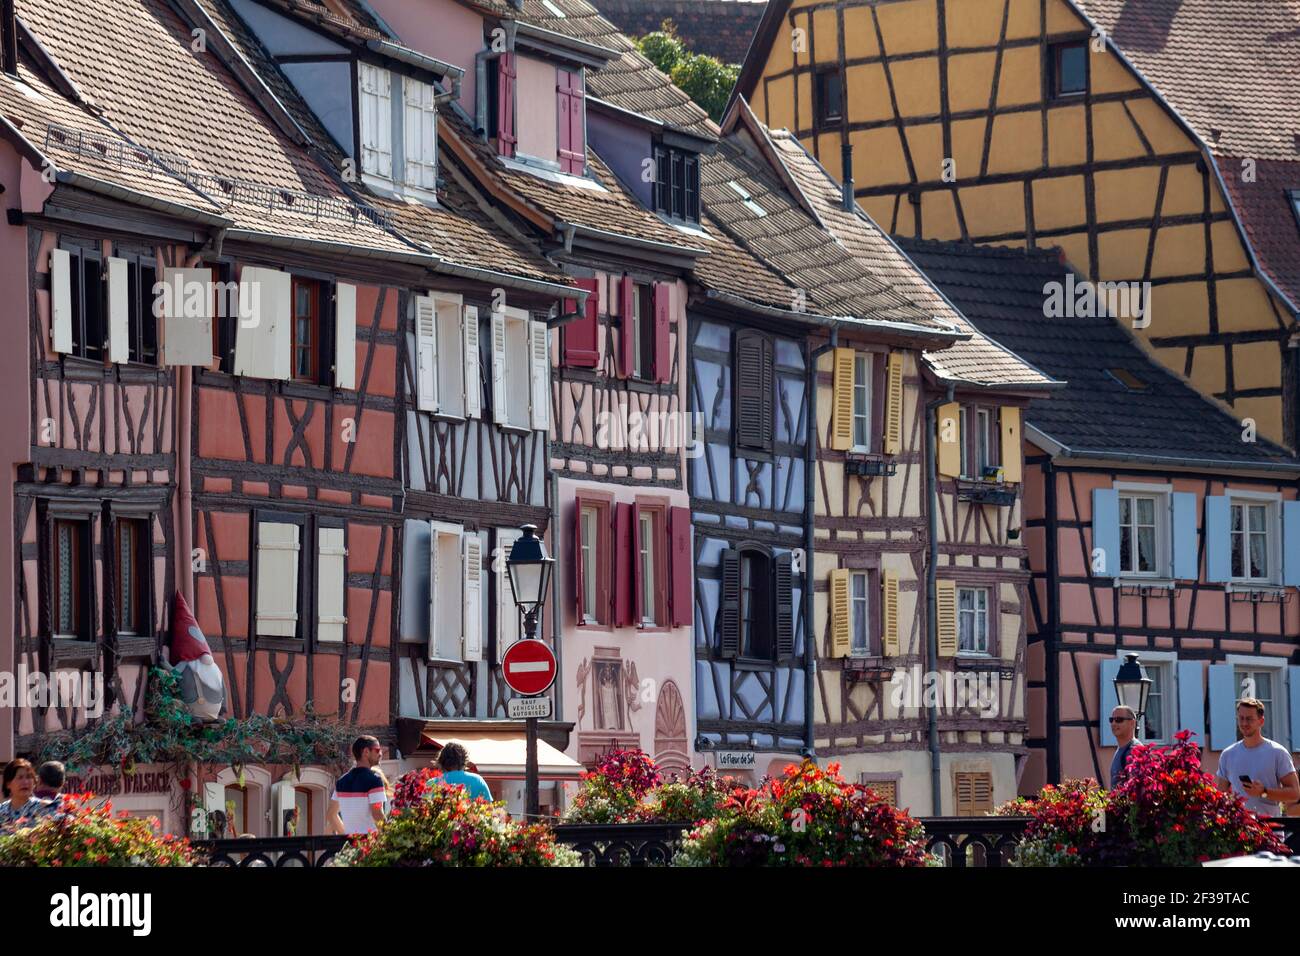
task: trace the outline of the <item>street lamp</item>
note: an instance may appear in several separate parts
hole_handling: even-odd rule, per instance
[[[1116,674],[1114,681],[1118,704],[1131,708],[1136,716],[1137,730],[1141,730],[1152,682],[1144,673],[1141,667],[1138,654],[1128,652],[1123,663]]]
[[[537,536],[537,527],[530,524],[521,527],[522,535],[513,544],[507,562],[507,567],[514,601],[524,620],[524,640],[537,640],[538,619],[547,596],[554,560],[547,553],[544,543]],[[526,814],[534,820],[540,815],[537,717],[527,717],[526,722]]]

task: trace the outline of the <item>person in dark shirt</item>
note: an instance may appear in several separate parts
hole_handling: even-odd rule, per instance
[[[63,763],[56,761],[46,761],[37,769],[37,776],[38,784],[33,795],[40,799],[52,801],[57,805],[62,806],[62,792],[66,779],[66,771]]]
[[[1110,786],[1113,790],[1122,783],[1127,771],[1127,763],[1135,742],[1136,726],[1136,714],[1129,706],[1118,705],[1113,710],[1109,718],[1111,730],[1116,739],[1117,745],[1110,767]]]
[[[327,817],[327,827],[331,833],[348,835],[363,833],[376,829],[378,823],[384,820],[387,797],[385,782],[376,769],[382,758],[383,750],[377,738],[368,735],[360,737],[353,743],[352,750],[356,763],[352,770],[340,777],[331,796]]]

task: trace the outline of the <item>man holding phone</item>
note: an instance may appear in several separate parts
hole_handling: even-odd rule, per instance
[[[1222,751],[1216,775],[1216,786],[1221,790],[1230,790],[1246,798],[1247,808],[1259,815],[1276,816],[1280,810],[1279,804],[1286,805],[1300,800],[1300,782],[1289,752],[1284,746],[1263,736],[1265,709],[1263,703],[1254,698],[1244,698],[1237,703],[1237,723],[1242,739]]]

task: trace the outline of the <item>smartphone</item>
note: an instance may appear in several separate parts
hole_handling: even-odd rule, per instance
[[[1239,775],[1239,779],[1241,783],[1246,784],[1251,783],[1251,778],[1247,775]]]

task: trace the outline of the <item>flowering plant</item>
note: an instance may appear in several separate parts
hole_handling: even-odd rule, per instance
[[[413,806],[427,795],[435,780],[441,776],[441,769],[434,767],[427,767],[401,774],[394,786],[393,807],[396,810]]]
[[[647,803],[642,804],[640,819],[644,822],[686,822],[698,824],[713,818],[717,814],[735,785],[731,777],[718,777],[712,768],[706,767],[698,771],[692,770],[683,779],[676,776],[651,792]]]
[[[195,864],[195,854],[187,839],[156,833],[157,821],[129,817],[124,811],[114,815],[111,803],[95,807],[92,793],[64,797],[64,813],[43,820],[33,827],[0,837],[0,866],[78,867],[191,866]]]
[[[923,866],[929,862],[922,825],[902,810],[892,807],[866,786],[846,783],[839,775],[839,765],[831,762],[823,772],[807,760],[801,765],[789,765],[783,778],[765,780],[758,789],[736,788],[727,796],[716,817],[687,834],[682,849],[673,860],[676,866]]]
[[[1032,818],[1016,856],[1017,865],[1049,865],[1194,866],[1206,861],[1264,851],[1287,855],[1289,851],[1276,832],[1247,808],[1241,797],[1217,789],[1212,775],[1202,771],[1200,752],[1188,731],[1180,731],[1173,747],[1135,745],[1129,755],[1125,780],[1111,792],[1099,789],[1093,781],[1071,781],[1059,788],[1046,786],[1037,799],[1015,801],[1008,806]]]
[[[502,805],[468,799],[463,785],[429,787],[423,798],[397,810],[368,834],[356,836],[331,862],[333,866],[356,867],[412,866],[471,867],[526,866],[536,867],[579,866],[582,861],[577,852],[556,843],[550,829],[542,824],[526,825],[511,820]]]
[[[661,782],[662,778],[658,768],[649,755],[638,749],[610,751],[602,758],[595,770],[583,773],[581,788],[565,814],[565,823],[602,824],[645,820],[642,802]]]

